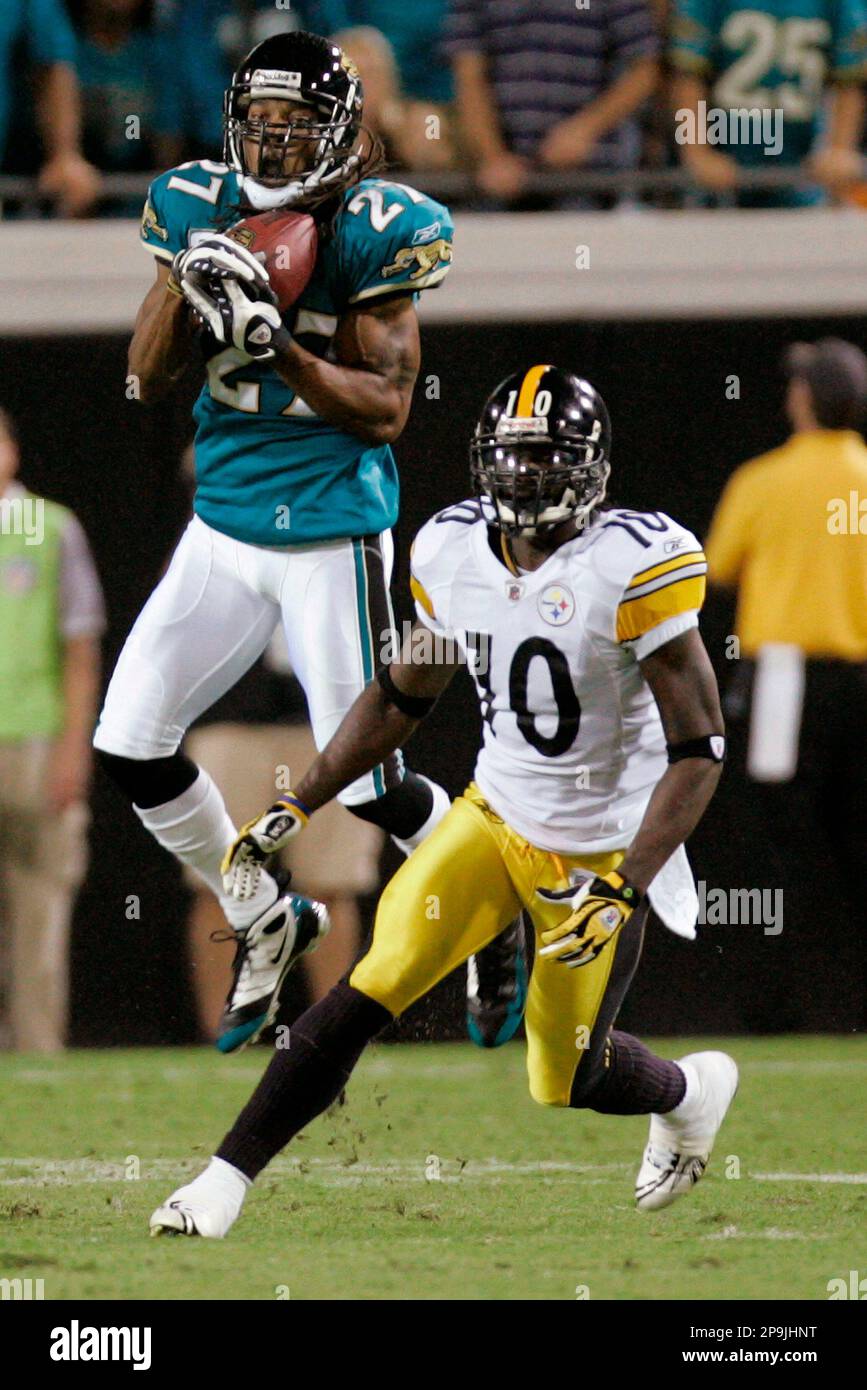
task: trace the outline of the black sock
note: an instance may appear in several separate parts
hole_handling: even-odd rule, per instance
[[[366,1044],[393,1019],[384,1007],[341,980],[326,997],[305,1012],[289,1030],[288,1048],[277,1048],[254,1093],[217,1150],[216,1156],[232,1164],[252,1180],[302,1128],[331,1104],[341,1092]]]
[[[658,1057],[636,1038],[626,1033],[612,1030],[606,1043],[606,1063],[598,1081],[586,1096],[573,1096],[572,1104],[579,1104],[602,1113],[613,1114],[630,1114],[665,1113],[676,1107],[684,1097],[686,1086],[684,1074],[675,1062]]]

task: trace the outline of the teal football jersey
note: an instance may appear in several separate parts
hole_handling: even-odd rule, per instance
[[[396,467],[390,446],[371,446],[321,419],[264,363],[249,362],[234,347],[217,351],[207,364],[207,380],[195,405],[196,512],[212,527],[244,542],[276,547],[376,533],[392,526],[397,519],[399,492]],[[451,261],[452,222],[447,208],[410,187],[373,177],[345,191],[330,236],[323,238],[312,278],[283,321],[303,347],[326,358],[340,318],[352,306],[404,288],[414,294],[442,282]],[[163,173],[150,187],[142,221],[142,241],[159,258],[170,263],[175,253],[216,229],[223,231],[251,211],[241,208],[237,175],[222,164],[202,159]]]
[[[786,165],[798,164],[807,156],[821,129],[823,96],[828,82],[863,81],[867,71],[867,0],[749,0],[674,0],[672,60],[677,68],[706,78],[709,84],[709,104],[726,111],[761,108],[782,112],[782,147],[776,158]],[[767,159],[764,143],[747,141],[720,145],[741,164],[754,166]]]

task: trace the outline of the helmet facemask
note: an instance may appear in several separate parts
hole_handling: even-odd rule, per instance
[[[487,496],[493,504],[499,529],[509,536],[531,536],[548,531],[572,519],[580,529],[594,509],[604,500],[610,465],[599,443],[581,437],[559,444],[547,437],[510,437],[506,430],[496,435],[479,435],[471,443],[471,474],[477,495]]]
[[[229,87],[224,98],[224,161],[241,175],[241,184],[248,201],[258,210],[303,204],[309,206],[333,195],[356,180],[362,159],[356,148],[360,128],[356,114],[347,105],[326,93],[310,93],[301,88],[261,87],[242,82]],[[250,119],[248,110],[254,102],[270,98],[293,104],[285,121]],[[288,154],[297,157],[300,152],[305,156],[302,167],[288,174],[283,171]],[[248,159],[248,147],[252,141],[256,148],[253,160]]]

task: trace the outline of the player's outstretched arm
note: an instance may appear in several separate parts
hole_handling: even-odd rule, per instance
[[[128,354],[128,371],[137,381],[138,389],[137,398],[149,403],[162,397],[180,377],[189,363],[193,329],[186,301],[169,287],[171,266],[158,260],[156,280],[145,297],[139,309]]]
[[[462,659],[452,640],[434,640],[430,629],[416,622],[405,642],[400,659],[381,671],[356,700],[328,744],[287,796],[244,826],[226,852],[221,867],[225,889],[241,899],[248,897],[258,879],[259,867],[301,830],[311,813],[335,797],[339,791],[383,761],[406,740],[448,684]]]
[[[276,334],[272,343],[276,351],[275,370],[319,417],[371,444],[391,443],[400,435],[407,421],[420,360],[418,321],[410,294],[384,298],[351,310],[340,320],[334,341],[336,361],[332,363],[305,350],[285,331]]]
[[[448,641],[433,642],[430,630],[416,622],[407,638],[399,660],[393,663],[364,690],[347,713],[335,734],[294,789],[299,800],[311,811],[325,804],[343,788],[376,766],[405,742],[448,684],[461,661],[455,643]]]
[[[706,740],[715,738],[713,748],[721,753],[722,745],[716,741],[725,733],[716,678],[698,629],[694,628],[658,648],[641,662],[641,669],[657,702],[672,760],[654,791],[635,839],[618,871],[643,893],[677,847],[686,840],[700,820],[716,788],[723,763],[703,754],[710,751]]]

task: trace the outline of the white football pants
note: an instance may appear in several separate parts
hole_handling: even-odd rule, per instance
[[[231,688],[261,655],[279,621],[283,624],[291,664],[306,694],[315,742],[319,750],[329,741],[352,703],[389,655],[394,623],[389,593],[393,554],[392,535],[330,541],[278,550],[236,541],[193,517],[176,550],[169,568],[143,609],[123,647],[112,677],[93,744],[102,751],[140,761],[174,755],[189,725]],[[339,793],[342,803],[354,806],[372,800],[400,782],[403,766],[398,753]],[[307,769],[289,769],[292,778]]]

